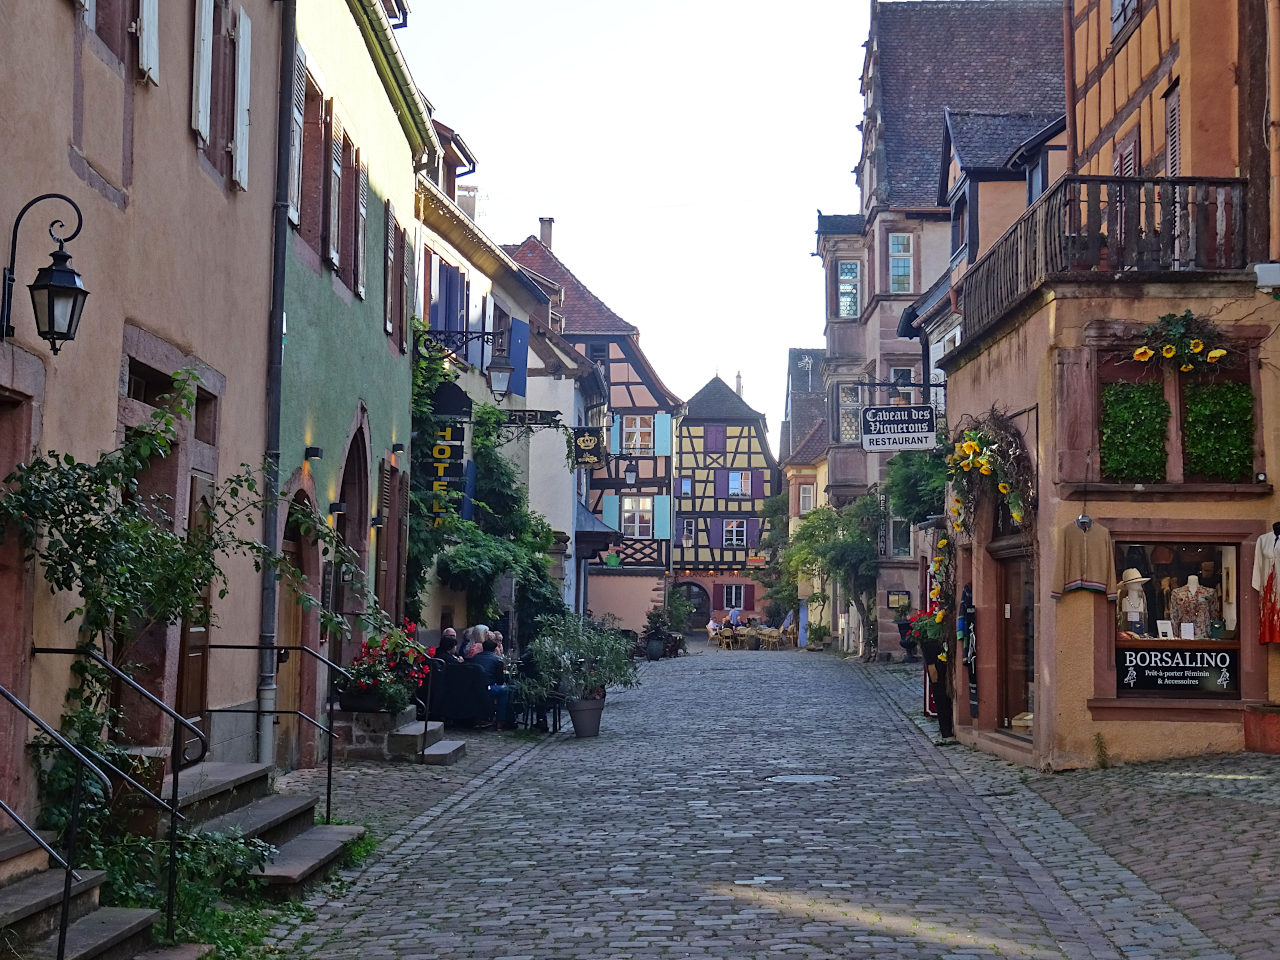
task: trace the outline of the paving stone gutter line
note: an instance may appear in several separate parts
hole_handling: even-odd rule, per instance
[[[1171,957],[1201,960],[1237,960],[1234,954],[1226,951],[1156,893],[1141,878],[1116,861],[1046,801],[1022,782],[1028,771],[957,745],[941,748],[932,741],[937,725],[906,705],[919,702],[920,690],[902,673],[859,663],[876,691],[909,721],[891,732],[906,741],[921,763],[948,780],[958,803],[984,824],[1009,855],[1005,868],[1013,875],[1023,872],[1041,895],[1034,899],[1051,934],[1071,960],[1123,960],[1134,957]],[[1154,950],[1150,934],[1153,923],[1162,930],[1161,945]],[[1044,866],[1045,861],[1058,865],[1052,871]]]

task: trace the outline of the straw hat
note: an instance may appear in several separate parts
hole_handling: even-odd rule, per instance
[[[1119,586],[1122,587],[1145,584],[1151,578],[1142,576],[1136,568],[1126,568],[1122,574]]]

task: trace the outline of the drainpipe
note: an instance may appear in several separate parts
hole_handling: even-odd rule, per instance
[[[1063,0],[1065,102],[1067,143],[1066,171],[1068,175],[1074,174],[1077,157],[1076,118],[1075,51],[1073,21],[1073,0]]]
[[[1268,41],[1268,68],[1270,117],[1269,132],[1269,258],[1273,263],[1280,260],[1280,0],[1267,0]]]
[[[264,473],[263,543],[269,553],[276,554],[280,548],[278,505],[280,482],[279,475],[284,327],[284,288],[288,231],[290,140],[296,47],[296,0],[283,0],[277,126],[277,161],[272,229],[273,249],[270,312],[268,329],[267,412]],[[261,574],[258,707],[258,763],[274,763],[275,730],[274,723],[276,706],[276,682],[277,581],[273,570],[266,566]]]

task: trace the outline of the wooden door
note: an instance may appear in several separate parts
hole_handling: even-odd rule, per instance
[[[210,591],[208,586],[199,602],[199,612],[182,623],[179,654],[176,710],[182,717],[208,735],[207,697]],[[189,532],[207,529],[214,495],[214,486],[211,479],[198,475],[192,475],[190,484]],[[198,740],[189,731],[184,742],[183,757],[184,766],[198,755]]]
[[[276,706],[278,710],[301,710],[300,690],[301,664],[305,655],[296,650],[280,650],[277,654],[276,683]],[[302,610],[292,591],[283,588],[278,591],[276,641],[279,647],[302,647]],[[296,769],[300,759],[300,721],[296,715],[282,713],[275,716],[275,763],[282,769]],[[282,546],[287,562],[297,569],[301,569],[298,542],[286,539]]]
[[[1032,732],[1031,718],[1034,713],[1034,587],[1031,558],[1024,556],[1015,556],[1000,561],[999,642],[1000,726],[1014,733],[1030,737]]]

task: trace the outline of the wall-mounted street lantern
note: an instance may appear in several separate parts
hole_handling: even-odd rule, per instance
[[[510,382],[514,369],[507,354],[503,352],[494,355],[490,361],[488,369],[489,383],[492,395],[497,403],[501,403],[507,396],[510,390]]]
[[[375,516],[371,518],[370,523],[371,529],[379,530],[383,528],[385,524],[385,518],[381,516]]]
[[[683,549],[688,550],[692,548],[694,544],[694,537],[688,534],[683,535],[681,542]]]
[[[402,443],[393,443],[391,447],[391,454],[396,455],[401,454],[405,452],[405,445]]]
[[[624,467],[623,476],[625,483],[629,486],[635,485],[638,475],[637,463],[633,460],[629,460]]]
[[[4,270],[2,288],[0,292],[0,341],[15,335],[11,320],[18,231],[23,217],[32,206],[46,199],[59,199],[70,205],[77,215],[76,229],[64,237],[55,232],[66,225],[60,220],[52,221],[48,229],[50,236],[58,242],[58,249],[51,254],[51,264],[38,270],[34,283],[28,284],[39,337],[49,342],[52,351],[56,356],[62,343],[75,339],[88,291],[84,287],[81,277],[70,265],[71,256],[65,252],[65,242],[72,240],[81,232],[83,221],[80,209],[69,197],[54,192],[35,197],[22,208],[14,222],[8,265]]]
[[[332,501],[329,506],[329,512],[331,515],[338,516],[345,514],[346,510],[346,503],[342,501]]]
[[[304,460],[318,460],[323,459],[323,449],[318,446],[306,446],[304,450]]]

